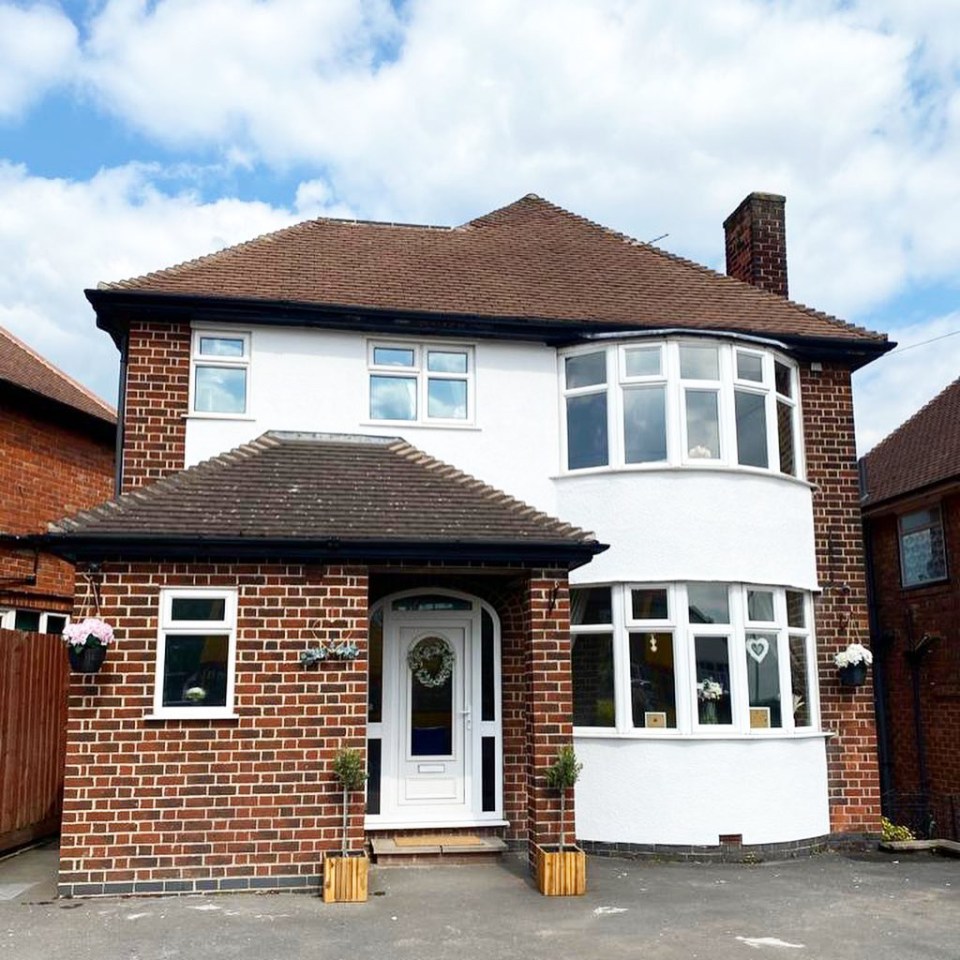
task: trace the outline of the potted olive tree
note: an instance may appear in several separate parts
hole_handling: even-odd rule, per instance
[[[537,882],[540,892],[547,896],[567,896],[584,895],[586,887],[585,869],[586,865],[585,852],[574,844],[566,844],[565,828],[566,794],[575,785],[582,769],[572,746],[566,745],[558,749],[556,759],[546,772],[545,779],[549,788],[558,791],[560,799],[560,818],[559,841],[556,845],[535,845]]]
[[[323,898],[325,902],[365,902],[367,898],[367,887],[369,860],[363,850],[350,852],[348,836],[350,794],[362,789],[367,777],[362,756],[359,750],[341,748],[336,752],[332,764],[334,775],[341,786],[343,809],[341,849],[339,856],[324,855]]]

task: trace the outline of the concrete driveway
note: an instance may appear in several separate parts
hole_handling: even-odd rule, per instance
[[[50,870],[57,851],[36,850],[0,863],[0,892],[27,884],[13,899],[0,900],[0,956],[14,960],[153,960],[157,958],[229,958],[233,960],[289,960],[296,958],[402,960],[524,958],[673,958],[677,960],[780,957],[823,960],[958,960],[960,956],[960,861],[923,854],[913,857],[827,854],[809,859],[750,866],[640,863],[594,858],[588,864],[588,893],[584,898],[545,899],[534,890],[518,857],[497,866],[373,869],[368,904],[324,905],[316,896],[264,894],[52,901]]]

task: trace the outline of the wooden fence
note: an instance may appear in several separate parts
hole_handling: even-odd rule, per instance
[[[0,629],[0,853],[59,831],[61,817],[69,671],[63,644],[58,636]]]

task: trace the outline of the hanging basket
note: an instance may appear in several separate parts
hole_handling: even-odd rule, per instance
[[[96,645],[77,647],[70,644],[67,649],[71,669],[75,672],[86,674],[93,674],[99,671],[105,659],[107,647],[96,643]]]
[[[841,684],[845,686],[855,687],[863,685],[866,681],[867,673],[867,664],[864,662],[854,664],[850,664],[844,667],[840,667],[838,671]]]

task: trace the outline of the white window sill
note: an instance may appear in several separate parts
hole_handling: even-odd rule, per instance
[[[144,720],[149,721],[188,720],[195,720],[199,719],[208,720],[214,719],[221,720],[235,720],[240,718],[238,714],[221,710],[185,708],[152,713],[144,716]]]
[[[787,474],[754,468],[714,463],[694,464],[669,464],[660,462],[651,464],[632,464],[617,466],[608,465],[561,472],[552,476],[551,479],[560,481],[590,476],[617,474],[673,473],[710,472],[750,476],[799,485],[813,490],[816,485],[806,480]]]
[[[389,429],[393,434],[408,429],[414,429],[474,431],[478,432],[482,429],[474,423],[466,423],[451,421],[443,421],[431,422],[400,420],[384,420],[380,421],[366,420],[360,422],[360,426],[376,428],[380,430]]]

